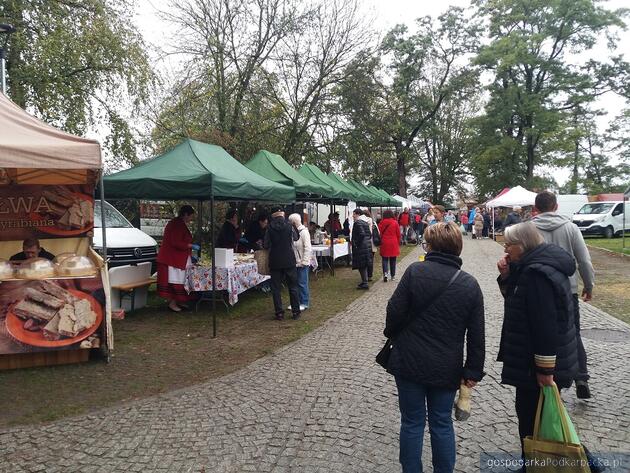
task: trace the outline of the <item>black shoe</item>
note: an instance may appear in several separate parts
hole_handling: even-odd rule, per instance
[[[591,398],[591,394],[589,386],[587,381],[579,380],[575,382],[576,386],[576,394],[578,399],[589,399]]]
[[[277,320],[284,320],[284,313],[279,313],[275,315],[274,319]]]
[[[301,313],[297,312],[299,313],[294,313],[292,317],[294,321],[295,320],[299,320],[301,317]]]
[[[369,289],[369,287],[368,283],[360,283],[357,287],[357,289],[361,289],[365,290]]]

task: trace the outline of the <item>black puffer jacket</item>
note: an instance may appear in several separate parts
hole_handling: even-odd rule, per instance
[[[352,246],[352,269],[358,269],[370,266],[373,262],[373,257],[371,241],[371,230],[368,224],[362,220],[356,220],[353,225],[351,238]]]
[[[577,372],[578,366],[576,336],[573,311],[573,301],[568,277],[575,271],[575,261],[564,249],[552,244],[543,244],[526,253],[515,263],[510,263],[510,274],[506,280],[499,278],[499,285],[505,298],[505,311],[498,360],[503,362],[502,383],[524,388],[537,387],[536,372],[543,374],[554,374],[554,380],[559,387],[569,387]],[[548,366],[555,361],[555,368]]]
[[[408,267],[387,306],[387,318],[384,333],[386,337],[393,338],[394,347],[390,356],[388,370],[391,374],[430,386],[456,390],[462,378],[478,381],[482,379],[485,354],[485,340],[484,309],[482,292],[475,278],[463,271],[444,293],[443,289],[462,264],[460,257],[430,251],[423,263],[415,263]],[[467,351],[465,364],[463,358],[465,336]],[[436,297],[440,297],[426,310],[422,310]]]
[[[274,217],[271,221],[265,234],[264,244],[264,248],[269,249],[269,269],[286,269],[295,268],[296,262],[293,247],[294,233],[293,226],[283,217]]]

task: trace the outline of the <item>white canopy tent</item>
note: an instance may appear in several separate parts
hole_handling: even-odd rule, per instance
[[[486,203],[486,207],[494,208],[499,207],[530,206],[534,205],[537,193],[529,191],[521,186],[517,186],[512,188],[502,195]]]

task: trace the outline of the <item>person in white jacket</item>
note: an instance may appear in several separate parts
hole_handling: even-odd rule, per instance
[[[577,273],[578,272],[583,282],[582,298],[586,302],[591,301],[595,276],[590,254],[579,229],[569,218],[561,215],[556,212],[558,208],[557,199],[554,193],[546,191],[538,194],[535,200],[535,208],[539,212],[532,220],[544,238],[546,242],[556,244],[572,255],[576,261],[578,271],[571,276],[569,278],[574,301],[574,318],[576,330],[579,368],[578,374],[575,380],[577,398],[586,399],[591,397],[590,389],[588,385],[589,376],[587,368],[587,356],[580,336],[580,320]]]
[[[311,253],[311,243],[309,231],[302,223],[300,214],[294,213],[289,216],[289,221],[295,228],[299,236],[297,240],[293,242],[293,248],[295,256],[298,276],[298,283],[300,306],[300,312],[308,309],[310,301],[309,298],[309,277]]]

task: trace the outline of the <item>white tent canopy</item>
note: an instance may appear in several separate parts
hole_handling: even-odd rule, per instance
[[[32,116],[11,101],[4,94],[0,93],[0,167],[5,168],[71,169],[101,169],[101,157],[100,146],[98,142],[71,135],[48,125]]]
[[[534,205],[537,194],[526,189],[520,186],[517,186],[512,188],[507,192],[500,196],[486,203],[486,207],[494,208],[499,207],[530,206]]]

